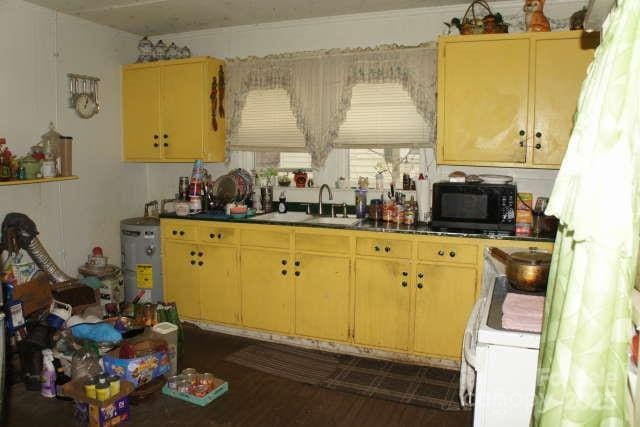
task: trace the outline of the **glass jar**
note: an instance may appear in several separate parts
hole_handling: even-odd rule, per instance
[[[356,218],[365,218],[367,211],[367,189],[361,188],[355,190],[355,202]]]
[[[374,199],[370,201],[369,210],[369,219],[373,220],[374,221],[378,221],[383,219],[383,205],[381,200],[379,199]]]

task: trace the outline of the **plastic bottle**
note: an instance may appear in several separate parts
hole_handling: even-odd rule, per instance
[[[42,349],[43,361],[43,368],[41,376],[41,393],[43,397],[52,398],[56,396],[56,376],[55,369],[53,363],[54,358],[51,349]]]

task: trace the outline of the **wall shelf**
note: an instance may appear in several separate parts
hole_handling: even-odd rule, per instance
[[[80,177],[74,175],[69,176],[49,178],[42,178],[26,180],[18,180],[4,181],[0,181],[0,186],[20,185],[42,183],[61,181],[76,180]]]

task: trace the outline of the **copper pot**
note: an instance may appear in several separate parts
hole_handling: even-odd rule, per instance
[[[489,249],[491,255],[501,262],[505,264],[507,278],[515,288],[523,291],[532,292],[544,291],[546,289],[552,253],[540,251],[532,247],[528,251],[516,252],[510,255],[494,246]]]

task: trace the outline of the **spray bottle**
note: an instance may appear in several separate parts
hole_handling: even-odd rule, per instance
[[[56,376],[55,369],[53,363],[54,357],[51,349],[42,349],[43,361],[43,367],[41,377],[41,394],[45,397],[52,398],[56,396]]]

